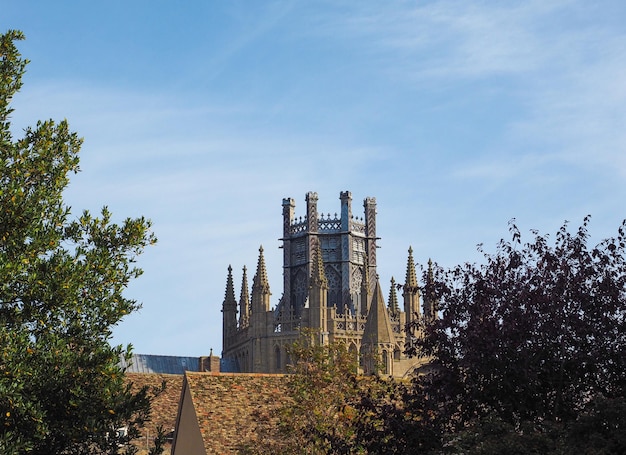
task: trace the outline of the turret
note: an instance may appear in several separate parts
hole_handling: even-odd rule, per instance
[[[250,308],[250,298],[248,290],[247,269],[245,265],[243,268],[242,283],[239,304],[240,311],[239,324],[240,328],[243,328],[249,326]]]
[[[300,285],[305,285],[310,278],[313,272],[316,249],[320,248],[319,244],[320,240],[318,235],[319,231],[318,200],[318,194],[315,192],[308,192],[305,197],[306,201],[306,227],[308,234],[306,238],[307,245],[304,259],[307,263],[301,271],[300,279],[302,280]],[[310,302],[310,295],[305,291],[303,296],[305,301],[294,302],[294,314],[299,318],[302,314],[302,310],[308,299]],[[294,283],[298,288],[298,285]]]
[[[417,281],[412,247],[409,247],[405,282],[403,289],[404,307],[404,311],[406,315],[406,322],[409,324],[419,319],[420,315],[419,301],[420,297],[419,287]]]
[[[396,289],[396,283],[394,277],[392,277],[391,280],[390,292],[388,302],[388,308],[390,316],[395,318],[399,317],[400,310],[399,307]]]
[[[237,327],[237,303],[235,297],[232,273],[232,268],[229,264],[225,295],[222,308],[223,318],[223,349],[227,348],[229,344],[231,336],[236,333]]]
[[[259,249],[259,255],[256,272],[253,281],[251,297],[250,330],[249,335],[252,339],[251,354],[251,360],[252,372],[262,372],[268,370],[268,359],[263,357],[263,353],[267,346],[262,346],[264,337],[266,337],[268,328],[268,315],[270,308],[270,291],[269,286],[263,253],[262,245]]]
[[[349,223],[352,219],[352,213],[351,206],[352,196],[350,191],[346,191],[344,192],[340,192],[341,210],[341,229],[345,232],[349,231],[350,227]]]
[[[283,198],[282,202],[283,224],[282,248],[283,254],[283,295],[287,297],[288,307],[292,296],[292,287],[290,270],[292,265],[292,242],[289,241],[291,234],[291,225],[294,220],[296,204],[294,198]],[[286,311],[290,311],[288,308]]]
[[[336,299],[338,310],[342,313],[350,312],[356,314],[359,305],[363,308],[363,303],[358,302],[359,297],[351,288],[351,279],[356,268],[360,266],[358,260],[355,255],[355,248],[357,243],[362,241],[362,239],[356,240],[353,234],[354,222],[352,214],[352,194],[348,191],[342,191],[340,194],[341,207],[340,218],[339,251],[341,263],[341,285]],[[361,248],[364,252],[364,247]]]
[[[370,272],[376,274],[376,266],[377,262],[376,258],[377,254],[377,245],[376,243],[378,239],[376,235],[376,198],[372,197],[366,197],[364,201],[365,227],[367,240],[366,249],[368,264],[370,268]]]
[[[437,318],[437,304],[434,289],[434,281],[432,264],[432,260],[430,258],[428,262],[428,267],[426,283],[425,288],[425,293],[423,305],[424,318],[426,322],[431,322]]]
[[[259,256],[257,266],[257,270],[253,280],[251,302],[251,314],[263,314],[270,310],[270,296],[271,296],[263,252],[263,248],[262,245],[259,249]]]
[[[369,268],[368,264],[367,255],[365,255],[364,260],[362,277],[360,293],[361,293],[361,313],[363,316],[367,316],[369,312],[370,306],[370,295],[371,295],[369,283],[370,280],[369,275]]]
[[[316,192],[308,192],[306,195],[307,214],[308,232],[314,234],[318,232],[318,213],[317,209],[318,195]],[[313,245],[311,245],[311,250],[313,249]]]

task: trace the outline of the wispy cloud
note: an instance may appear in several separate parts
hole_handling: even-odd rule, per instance
[[[515,5],[487,2],[441,2],[371,6],[346,17],[334,32],[348,34],[368,45],[361,50],[373,54],[394,80],[413,86],[415,90],[446,90],[466,83],[467,91],[458,95],[470,97],[476,83],[490,84],[493,90],[505,90],[510,101],[518,103],[524,110],[505,126],[506,137],[495,145],[501,149],[522,150],[531,157],[539,153],[548,153],[551,159],[535,161],[535,165],[554,166],[554,158],[583,167],[604,166],[606,172],[624,172],[626,133],[621,132],[626,119],[626,91],[623,81],[626,75],[626,32],[610,16],[612,9],[593,4],[560,0],[524,2]],[[508,158],[493,162],[494,150],[476,151],[484,156],[485,163],[456,172],[498,178],[526,172],[528,167]]]
[[[83,172],[72,179],[66,199],[78,210],[108,204],[115,215],[152,217],[160,243],[140,260],[147,272],[129,291],[147,304],[139,317],[130,320],[128,334],[120,327],[119,340],[136,339],[146,327],[162,325],[163,313],[169,321],[152,353],[189,354],[176,340],[183,329],[196,354],[207,353],[197,340],[207,336],[218,350],[221,327],[219,314],[227,265],[254,267],[259,244],[263,242],[275,301],[280,295],[282,267],[279,246],[282,197],[296,197],[297,217],[304,213],[304,193],[318,191],[320,211],[333,213],[339,209],[338,191],[352,190],[355,215],[360,216],[362,197],[375,196],[379,202],[380,274],[384,284],[403,267],[410,244],[421,261],[429,257],[449,264],[473,258],[475,244],[506,236],[506,221],[513,215],[539,229],[591,213],[612,224],[626,193],[622,180],[626,170],[626,86],[626,21],[622,2],[557,0],[504,3],[487,1],[357,2],[336,0],[322,4],[284,1],[251,4],[236,2],[186,9],[151,6],[150,18],[168,25],[163,33],[153,20],[142,29],[131,50],[123,40],[107,45],[107,34],[142,26],[142,6],[135,6],[136,19],[117,22],[107,9],[107,23],[93,24],[78,11],[62,8],[24,10],[37,17],[38,48],[48,36],[54,51],[69,45],[73,52],[27,72],[25,90],[16,97],[15,132],[41,118],[66,118],[85,140],[81,161]],[[68,15],[81,29],[67,29],[67,37],[90,28],[86,45],[66,39],[58,42],[53,15]]]

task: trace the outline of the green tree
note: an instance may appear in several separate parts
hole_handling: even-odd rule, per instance
[[[113,223],[110,212],[104,207],[100,216],[92,216],[88,211],[73,220],[62,196],[69,174],[78,172],[78,155],[82,140],[70,130],[67,122],[45,121],[25,130],[23,137],[16,139],[12,137],[10,118],[12,97],[20,88],[27,61],[21,58],[15,43],[24,38],[21,32],[10,31],[0,36],[0,341],[2,348],[0,360],[0,452],[7,454],[27,453],[40,454],[81,454],[133,452],[133,446],[123,444],[138,434],[138,427],[149,417],[150,391],[143,389],[134,394],[124,380],[124,372],[117,366],[121,355],[129,354],[130,349],[110,345],[112,329],[124,316],[139,308],[137,302],[124,297],[123,292],[131,279],[140,275],[142,271],[133,264],[144,248],[156,241],[150,230],[150,223],[143,218],[126,220],[120,224]],[[116,429],[128,427],[128,436],[117,437]]]
[[[381,453],[392,454],[419,454],[439,443],[439,437],[433,437],[429,417],[420,412],[407,412],[406,402],[411,404],[413,410],[421,409],[423,395],[414,396],[409,382],[376,376],[363,376],[358,374],[358,360],[341,341],[323,345],[319,343],[319,334],[304,330],[301,338],[288,348],[292,362],[291,374],[286,377],[286,399],[272,416],[259,416],[261,422],[265,422],[262,435],[253,445],[247,444],[246,453],[303,454],[308,453],[351,454]]]
[[[461,441],[462,453],[498,453],[505,443],[508,450],[533,432],[541,453],[554,441],[556,449],[567,447],[575,433],[569,431],[575,425],[581,425],[598,437],[621,437],[621,443],[605,442],[606,447],[623,447],[624,415],[612,420],[616,431],[600,432],[608,420],[604,414],[589,411],[598,400],[609,400],[616,415],[624,411],[623,403],[626,381],[626,223],[619,226],[617,237],[607,239],[592,247],[588,246],[588,216],[573,234],[565,224],[558,230],[553,246],[549,237],[533,232],[534,240],[522,246],[519,231],[513,221],[510,225],[512,241],[500,241],[495,254],[486,254],[484,265],[466,264],[446,270],[436,267],[424,291],[437,299],[440,318],[429,324],[422,324],[414,353],[431,357],[433,373],[418,380],[427,395],[439,401],[438,412],[451,439]],[[467,450],[468,436],[482,435],[498,449],[491,451]],[[509,429],[515,432],[510,438],[502,438],[502,432]]]
[[[567,445],[569,453],[581,453],[599,455],[618,455],[626,453],[626,397],[608,399],[604,398],[597,398],[589,402],[580,416],[567,427]]]
[[[291,373],[286,379],[286,397],[284,402],[274,411],[269,420],[272,424],[261,428],[263,434],[255,444],[247,447],[246,452],[255,453],[296,454],[303,453],[359,453],[354,426],[357,413],[353,406],[360,387],[355,373],[358,366],[357,360],[341,343],[321,344],[317,341],[319,337],[313,331],[304,331],[299,339],[289,347],[288,352],[292,362]],[[268,416],[258,416],[262,420],[266,420]]]

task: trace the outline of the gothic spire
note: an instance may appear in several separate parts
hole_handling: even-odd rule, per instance
[[[391,277],[391,283],[390,292],[388,302],[388,307],[390,315],[397,318],[400,312],[397,295],[396,290],[396,283],[394,277]]]
[[[325,274],[324,267],[323,259],[321,249],[318,242],[314,251],[314,260],[312,266],[310,281],[312,286],[318,286],[322,289],[328,289],[328,282]]]
[[[435,298],[434,289],[433,290],[434,283],[433,264],[431,259],[429,257],[425,289],[425,294],[423,303],[424,309],[424,316],[427,321],[431,321],[437,318],[437,311],[436,307],[437,303]]]
[[[406,327],[409,327],[420,318],[420,290],[418,285],[413,256],[413,248],[409,246],[405,282],[403,289],[404,310],[406,317]]]
[[[381,287],[377,278],[375,289],[366,322],[363,335],[363,343],[375,346],[383,344],[388,345],[395,343],[395,339],[390,320],[384,300]]]
[[[247,267],[243,265],[243,270],[241,290],[239,303],[240,311],[240,316],[239,323],[240,327],[244,327],[249,324],[250,302],[250,298],[248,288],[247,271]]]
[[[262,244],[259,249],[259,256],[258,260],[256,273],[253,282],[253,294],[255,291],[265,293],[269,293],[269,285],[263,252]]]
[[[263,253],[263,248],[262,245],[259,249],[259,255],[256,274],[253,280],[251,299],[251,319],[253,319],[254,314],[260,314],[270,310],[270,295],[271,295]]]
[[[428,264],[428,272],[427,277],[429,285],[430,284],[432,284],[434,280],[433,275],[432,259],[430,258],[429,257]]]
[[[229,264],[225,296],[222,309],[223,317],[223,346],[228,346],[231,335],[237,331],[237,303],[235,299],[232,271],[232,268]]]
[[[409,247],[408,253],[409,253],[407,262],[407,266],[405,282],[405,288],[409,291],[416,289],[418,285],[417,280],[414,261],[413,256],[413,252],[412,247]]]
[[[223,304],[223,311],[229,310],[233,311],[231,310],[238,311],[236,309],[237,303],[235,298],[234,285],[233,283],[232,268],[230,264],[228,267],[227,283],[226,285],[225,298]]]

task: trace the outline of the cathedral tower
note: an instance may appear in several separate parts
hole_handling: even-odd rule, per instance
[[[377,272],[376,199],[366,197],[363,202],[363,217],[353,217],[352,196],[349,191],[340,192],[340,214],[318,214],[318,195],[313,192],[306,193],[305,215],[296,218],[296,205],[294,199],[286,198],[282,201],[283,224],[281,240],[283,253],[283,294],[272,308],[270,300],[271,296],[263,249],[259,249],[258,261],[250,292],[248,292],[247,269],[243,268],[242,286],[239,302],[235,301],[232,270],[229,265],[225,299],[222,306],[224,331],[222,357],[222,372],[284,373],[290,368],[289,346],[300,338],[303,329],[310,329],[321,345],[336,342],[343,342],[355,359],[360,355],[362,372],[373,373],[380,371],[384,375],[402,376],[413,370],[421,360],[408,358],[403,354],[405,343],[410,340],[405,329],[409,314],[419,313],[419,295],[411,249],[407,265],[407,283],[404,287],[404,312],[398,303],[395,280],[392,279],[388,308],[384,301]]]
[[[293,199],[283,199],[283,228],[284,294],[294,315],[299,316],[308,299],[308,279],[311,275],[311,268],[314,258],[314,250],[319,245],[324,266],[324,270],[328,283],[328,307],[336,307],[339,313],[362,314],[367,313],[362,307],[366,304],[361,301],[361,287],[366,257],[371,274],[376,274],[376,203],[374,198],[367,198],[364,203],[364,218],[357,219],[352,216],[352,193],[346,191],[340,193],[341,207],[340,216],[328,214],[318,215],[317,206],[318,194],[310,191],[306,196],[306,217],[295,218],[295,203]],[[373,282],[368,286],[373,290]]]

